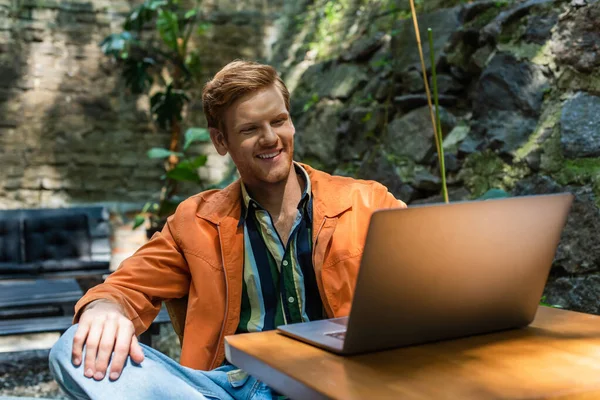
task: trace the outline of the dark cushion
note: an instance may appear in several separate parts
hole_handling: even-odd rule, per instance
[[[17,219],[7,219],[3,220],[0,220],[0,263],[18,263],[22,262],[21,235],[21,222]]]
[[[27,217],[24,221],[25,259],[26,263],[51,260],[60,260],[64,261],[69,259],[87,261],[91,260],[91,240],[88,225],[88,217],[84,214],[78,214],[74,215],[38,217]]]
[[[33,264],[15,263],[8,263],[0,262],[0,274],[6,275],[7,274],[13,274],[17,273],[28,274],[35,274],[39,273],[39,266]]]
[[[65,260],[46,260],[35,264],[40,272],[48,272],[71,271],[102,270],[108,270],[109,266],[109,262],[105,261],[87,261],[69,259]]]
[[[85,271],[108,270],[110,263],[109,261],[85,261],[74,259],[70,259],[66,260],[48,260],[29,263],[0,263],[0,275],[17,274],[26,274],[35,275],[43,273],[79,271]]]

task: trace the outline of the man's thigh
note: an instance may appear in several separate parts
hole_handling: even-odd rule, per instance
[[[163,354],[147,346],[142,345],[145,358],[141,364],[134,364],[129,357],[120,378],[113,382],[107,377],[99,381],[83,376],[83,365],[75,367],[71,361],[72,344],[76,326],[73,326],[65,333],[52,349],[50,356],[50,367],[59,385],[71,396],[78,399],[118,399],[122,398],[135,399],[202,399],[206,397],[212,399],[230,399],[259,400],[272,398],[271,390],[265,385],[248,376],[242,371],[231,365],[226,365],[211,371],[200,371],[182,366]]]

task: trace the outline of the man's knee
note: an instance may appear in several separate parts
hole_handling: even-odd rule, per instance
[[[57,364],[66,365],[70,365],[72,356],[72,349],[74,336],[78,325],[73,325],[64,333],[54,345],[51,350],[49,356],[49,360],[51,368]]]

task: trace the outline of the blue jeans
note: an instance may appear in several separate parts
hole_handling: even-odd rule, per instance
[[[108,379],[108,369],[104,379],[99,381],[83,376],[83,361],[77,368],[71,361],[72,344],[77,324],[64,333],[51,350],[49,358],[50,369],[59,385],[70,397],[77,399],[108,399],[112,400],[125,399],[227,399],[261,400],[277,398],[276,394],[262,382],[258,381],[232,365],[225,365],[211,371],[201,371],[185,367],[159,352],[145,345],[141,345],[146,359],[140,364],[135,364],[128,358],[119,379],[112,381]]]

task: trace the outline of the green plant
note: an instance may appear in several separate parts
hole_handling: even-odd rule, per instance
[[[193,159],[185,158],[181,151],[185,110],[191,98],[190,92],[200,78],[201,66],[199,53],[189,46],[193,34],[202,35],[210,25],[201,21],[200,9],[201,1],[197,0],[193,9],[185,9],[179,0],[147,0],[132,9],[125,19],[122,32],[109,35],[100,44],[102,51],[116,61],[120,68],[126,90],[134,94],[150,96],[150,112],[157,127],[170,133],[169,146],[165,149],[151,149],[148,153],[148,157],[163,159],[166,173],[158,202],[151,202],[145,207],[144,214],[154,212],[156,216],[165,217],[177,201],[177,183],[183,181],[200,182],[195,170],[206,162],[206,156],[200,155]],[[207,140],[209,134],[199,128],[187,129],[183,151],[187,150],[190,144],[196,141]]]
[[[316,93],[314,93],[309,100],[305,103],[303,107],[303,111],[305,112],[309,110],[318,103],[320,99],[318,94]]]
[[[172,169],[167,170],[165,175],[161,177],[167,182],[191,182],[196,184],[203,190],[202,183],[198,174],[198,169],[206,164],[207,160],[207,156],[203,154],[197,155],[191,155],[188,150],[193,143],[205,143],[211,140],[207,129],[201,128],[189,128],[185,134],[185,140],[181,152],[174,152],[165,148],[152,148],[147,152],[147,156],[152,159],[167,159],[172,156],[176,156],[179,161]],[[135,216],[133,230],[145,223],[146,219],[150,220],[151,226],[157,226],[160,222],[174,211],[181,199],[174,195],[166,198],[161,202],[150,201],[146,203],[141,212]]]
[[[554,308],[563,308],[563,307],[559,305],[554,305],[546,302],[546,296],[542,296],[542,297],[539,304],[543,306]]]
[[[423,78],[430,115],[434,134],[434,139],[437,151],[441,177],[442,181],[442,192],[445,202],[448,203],[449,201],[444,162],[443,141],[439,111],[439,106],[437,86],[437,79],[435,65],[435,56],[434,52],[432,30],[428,29],[429,42],[431,59],[432,77],[434,88],[435,112],[432,103],[427,74],[421,42],[418,23],[415,6],[415,0],[410,0],[411,12],[420,59],[421,63]]]

